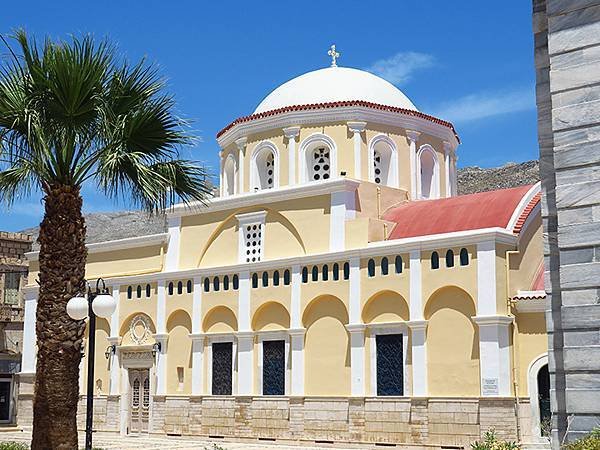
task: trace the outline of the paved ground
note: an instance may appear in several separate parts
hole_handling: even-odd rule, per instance
[[[94,434],[93,442],[95,448],[106,450],[136,450],[140,449],[149,450],[218,450],[222,449],[229,450],[321,450],[334,448],[338,450],[353,450],[373,448],[369,446],[359,446],[343,447],[327,445],[322,447],[306,444],[294,445],[294,446],[277,443],[229,442],[201,438],[185,437],[174,437],[148,436],[138,437],[132,436],[122,437],[116,434],[99,432]],[[23,431],[6,431],[0,433],[0,442],[13,441],[30,443],[31,434]],[[80,431],[79,436],[82,447],[84,434]]]

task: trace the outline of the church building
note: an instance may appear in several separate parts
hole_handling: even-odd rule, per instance
[[[236,119],[217,133],[220,161],[220,194],[206,204],[176,205],[167,211],[168,232],[88,245],[87,280],[103,279],[119,304],[110,320],[97,319],[94,429],[128,434],[145,433],[206,436],[258,440],[431,445],[435,448],[466,447],[492,427],[502,437],[533,445],[543,443],[549,403],[540,184],[468,195],[457,195],[456,161],[460,139],[451,123],[418,110],[404,93],[383,79],[362,70],[336,66],[337,53],[331,48],[332,66],[310,72],[282,84],[264,98],[250,115]],[[30,426],[35,362],[35,314],[37,291],[38,254],[32,251],[25,297],[25,323],[18,414],[19,425]],[[84,416],[86,362],[81,368],[81,420]]]

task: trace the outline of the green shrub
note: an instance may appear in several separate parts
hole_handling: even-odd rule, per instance
[[[504,441],[499,440],[496,435],[494,428],[485,433],[483,441],[477,441],[471,444],[472,450],[519,450],[520,448],[518,444],[514,442]]]
[[[600,450],[600,428],[596,428],[587,436],[564,446],[565,450]]]
[[[15,442],[12,441],[8,442],[0,442],[0,450],[29,450],[29,446],[27,444],[23,443]]]

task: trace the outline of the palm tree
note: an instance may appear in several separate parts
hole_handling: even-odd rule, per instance
[[[174,114],[174,98],[164,93],[165,83],[157,74],[156,68],[143,62],[132,66],[117,58],[115,48],[106,41],[98,43],[88,36],[67,41],[53,41],[47,38],[42,46],[21,30],[15,32],[16,53],[3,38],[10,55],[0,66],[0,200],[10,204],[27,195],[41,191],[45,209],[39,235],[39,294],[37,310],[37,373],[35,387],[32,449],[77,449],[76,413],[79,394],[78,378],[85,322],[70,319],[66,312],[66,302],[76,294],[85,290],[84,274],[86,259],[85,235],[86,231],[82,208],[81,188],[85,183],[93,183],[110,198],[126,198],[152,213],[165,208],[177,199],[187,202],[194,200],[205,201],[210,191],[204,170],[193,162],[179,159],[178,148],[191,142],[192,137],[183,131],[185,122]]]

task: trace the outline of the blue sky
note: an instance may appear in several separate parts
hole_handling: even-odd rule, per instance
[[[448,1],[303,1],[220,2],[145,0],[62,1],[28,0],[26,9],[16,1],[4,5],[0,21],[0,32],[5,34],[21,26],[37,37],[67,38],[69,34],[92,33],[98,38],[109,37],[129,60],[136,61],[143,56],[159,65],[177,99],[179,113],[193,120],[193,129],[202,138],[196,147],[182,151],[184,155],[218,168],[215,133],[237,117],[251,113],[264,96],[289,78],[329,65],[327,50],[333,42],[340,52],[339,65],[370,70],[394,83],[406,93],[420,110],[454,122],[462,142],[458,149],[459,166],[477,165],[487,167],[538,158],[530,2],[516,1],[490,3],[472,0]],[[40,223],[42,208],[39,195],[20,202],[9,211],[0,206],[0,230],[18,230]],[[89,212],[126,208],[98,195],[91,186],[85,186],[85,210]]]

